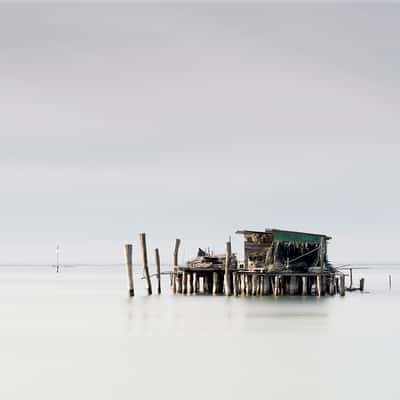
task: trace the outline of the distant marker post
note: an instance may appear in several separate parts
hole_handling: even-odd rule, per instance
[[[60,266],[59,259],[60,251],[60,247],[58,244],[56,247],[56,273],[60,272]]]

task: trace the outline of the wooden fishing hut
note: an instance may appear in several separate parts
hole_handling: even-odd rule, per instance
[[[174,293],[193,294],[201,292],[206,294],[245,295],[261,296],[268,295],[314,295],[321,296],[326,294],[333,295],[339,293],[344,297],[345,291],[345,280],[344,275],[329,264],[327,256],[327,243],[332,238],[326,235],[275,229],[267,229],[263,231],[243,230],[235,232],[244,236],[244,262],[238,262],[236,255],[232,254],[230,241],[226,243],[226,251],[224,255],[212,255],[200,249],[195,259],[187,262],[185,266],[174,266],[173,283]]]

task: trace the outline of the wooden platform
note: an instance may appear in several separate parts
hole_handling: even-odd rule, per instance
[[[171,286],[175,288],[175,293],[184,294],[196,294],[200,293],[217,295],[224,294],[227,286],[229,293],[238,296],[264,296],[273,295],[277,296],[286,295],[320,296],[341,294],[341,296],[345,296],[345,287],[344,274],[340,272],[334,272],[330,271],[314,273],[306,273],[286,271],[273,272],[239,269],[230,270],[226,278],[225,271],[219,268],[195,268],[180,267],[171,274]]]

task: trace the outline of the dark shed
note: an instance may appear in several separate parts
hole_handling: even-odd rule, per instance
[[[263,231],[243,230],[235,232],[244,236],[244,267],[250,269],[260,269],[274,270],[285,269],[297,271],[307,271],[313,268],[321,270],[328,268],[326,245],[327,241],[332,238],[327,235],[294,231],[275,229],[267,229]]]

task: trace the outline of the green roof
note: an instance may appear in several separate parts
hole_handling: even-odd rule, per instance
[[[320,242],[321,238],[329,239],[331,238],[323,234],[317,234],[301,232],[289,231],[274,229],[272,229],[273,242],[280,241],[303,242]]]

